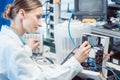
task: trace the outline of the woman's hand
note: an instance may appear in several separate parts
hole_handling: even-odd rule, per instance
[[[40,41],[37,39],[28,39],[27,41],[27,45],[33,50],[34,49],[40,45]]]
[[[91,45],[86,41],[75,51],[75,53],[74,57],[81,63],[87,59],[85,58],[88,58],[89,53],[91,49]]]

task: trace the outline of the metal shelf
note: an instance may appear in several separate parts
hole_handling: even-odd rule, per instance
[[[112,63],[111,62],[107,62],[108,66],[109,67],[113,68],[119,71],[120,71],[120,66]]]
[[[107,36],[112,37],[120,37],[120,31],[117,31],[106,29],[102,27],[91,27],[91,32],[94,33],[95,33]]]

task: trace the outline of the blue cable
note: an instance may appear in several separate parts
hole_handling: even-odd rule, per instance
[[[104,66],[99,67],[101,66],[97,67],[98,68],[104,68],[110,71],[115,75],[113,76],[116,76],[118,80],[120,80],[120,78],[111,68]]]
[[[77,48],[77,47],[74,40],[71,35],[70,28],[70,24],[72,17],[72,16],[74,13],[74,12],[73,10],[69,20],[68,25],[68,29],[69,37],[74,47]]]
[[[89,63],[92,63],[94,66],[94,68],[92,69],[96,70],[97,68],[104,68],[110,71],[115,75],[113,76],[116,76],[118,80],[120,80],[120,78],[111,68],[104,66],[106,67],[103,66],[99,67],[101,66],[97,67],[97,66],[95,62],[91,60],[86,61]]]
[[[97,66],[95,62],[91,60],[88,59],[87,62],[93,64],[94,66],[93,70],[95,70],[93,71],[97,70]]]
[[[87,61],[88,63],[92,63],[94,66],[94,68],[92,69],[96,70],[98,68],[104,68],[110,71],[115,75],[113,76],[116,76],[118,80],[120,80],[120,78],[111,68],[104,66],[100,66],[98,67],[94,61],[88,59]]]
[[[116,76],[118,80],[120,80],[120,77],[110,68],[106,67],[106,69],[110,71]]]

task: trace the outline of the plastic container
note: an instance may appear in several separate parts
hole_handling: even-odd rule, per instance
[[[55,31],[54,29],[55,33],[54,31],[55,35],[55,45],[56,53],[58,58],[57,59],[58,63],[61,63],[63,61],[70,51],[71,50],[75,47],[73,46],[71,41],[69,37],[68,28],[68,22],[66,21],[62,23],[61,23],[56,26],[55,27]],[[76,47],[77,46],[81,44],[82,36],[83,33],[90,33],[91,31],[91,25],[90,25],[86,23],[82,23],[79,21],[73,21],[75,20],[71,21],[70,26],[70,30],[72,37],[73,38],[75,43],[76,43]]]

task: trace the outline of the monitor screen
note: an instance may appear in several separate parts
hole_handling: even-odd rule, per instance
[[[107,3],[108,5],[107,0],[75,0],[75,8],[74,6],[75,10],[74,8],[75,12],[75,16],[78,16],[76,17],[81,19],[82,18],[89,18],[102,19],[106,19],[107,13]]]
[[[102,1],[100,0],[90,0],[92,1],[88,0],[79,0],[79,11],[86,12],[84,11],[91,12],[101,12],[102,10],[102,6],[101,8],[102,4]]]

